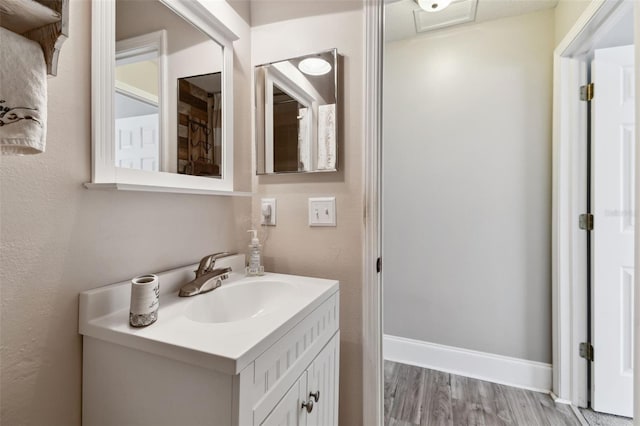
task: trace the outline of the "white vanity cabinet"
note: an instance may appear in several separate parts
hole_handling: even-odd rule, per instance
[[[194,266],[190,266],[159,276],[169,294],[161,294],[158,321],[149,327],[137,329],[128,326],[128,304],[113,312],[105,306],[128,303],[129,283],[122,283],[82,293],[80,297],[80,332],[83,336],[83,422],[84,426],[159,425],[257,426],[264,425],[332,426],[338,423],[339,339],[339,285],[337,281],[273,274],[255,279],[232,277],[230,286],[258,285],[276,281],[291,285],[292,291],[300,291],[271,314],[230,324],[221,323],[207,324],[188,320],[187,315],[195,298],[214,297],[217,290],[191,298],[178,298],[170,281],[174,275],[179,282]]]
[[[319,425],[324,426],[337,425],[338,405],[339,359],[338,292],[334,297],[326,302],[255,360],[255,362],[240,374],[240,414],[238,425],[298,425],[305,426]],[[313,408],[308,411],[302,404],[313,400]],[[311,394],[319,395],[317,403]]]
[[[284,425],[313,426],[338,425],[338,394],[337,390],[338,378],[338,361],[339,339],[337,334],[319,354],[311,365],[286,393],[264,420],[255,419],[254,424],[264,426],[279,426]]]

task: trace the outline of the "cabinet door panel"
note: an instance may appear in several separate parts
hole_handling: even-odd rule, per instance
[[[306,411],[302,407],[302,403],[305,399],[307,386],[307,373],[305,372],[286,393],[273,410],[260,425],[263,426],[307,426]]]
[[[339,334],[338,332],[318,355],[307,371],[308,377],[308,390],[306,397],[314,400],[314,406],[312,412],[307,415],[307,426],[326,426],[337,425],[338,411],[337,401],[338,387],[338,369],[337,362],[338,358],[337,354],[338,348]],[[316,403],[312,394],[319,396]]]

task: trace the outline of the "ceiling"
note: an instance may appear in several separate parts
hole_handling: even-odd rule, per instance
[[[512,16],[521,15],[545,9],[554,8],[559,0],[455,0],[448,8],[438,12],[423,12],[414,0],[387,0],[385,7],[385,41],[390,42],[410,38],[425,32],[416,32],[416,20],[426,27],[436,30],[445,26],[470,22],[480,22]],[[416,10],[416,18],[413,17]]]

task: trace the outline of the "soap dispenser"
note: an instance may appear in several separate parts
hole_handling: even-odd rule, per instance
[[[249,264],[246,269],[246,274],[249,276],[259,276],[264,275],[264,268],[261,263],[261,246],[258,238],[257,237],[257,230],[249,230],[246,232],[252,233],[251,245],[249,243]]]

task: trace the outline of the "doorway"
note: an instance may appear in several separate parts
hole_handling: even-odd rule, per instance
[[[424,408],[435,402],[429,398],[441,392],[451,405],[443,404],[444,417],[458,424],[482,423],[497,424],[508,418],[519,424],[544,424],[550,421],[534,409],[542,404],[553,407],[554,418],[568,414],[557,409],[548,395],[551,385],[550,251],[552,86],[555,10],[546,2],[521,2],[532,8],[525,11],[502,8],[500,14],[490,13],[488,2],[477,1],[478,12],[473,23],[441,27],[445,14],[431,17],[433,31],[405,35],[406,23],[393,20],[396,15],[423,14],[411,0],[387,5],[387,39],[384,64],[383,219],[384,358],[400,367],[386,369],[385,402],[389,421],[419,422],[407,405],[411,393],[426,395],[410,403]],[[494,409],[511,405],[532,408],[524,415],[515,411]],[[407,370],[406,365],[421,366],[427,370]],[[440,383],[439,389],[429,389],[434,378]],[[432,408],[430,416],[419,421],[434,421]],[[478,407],[472,415],[469,407]]]
[[[585,158],[586,152],[578,150],[578,143],[586,137],[586,115],[579,99],[575,99],[576,87],[587,83],[588,69],[585,55],[619,8],[631,6],[631,2],[619,1],[593,2],[555,51],[554,77],[553,218],[553,285],[552,289],[553,371],[552,395],[556,401],[570,403],[576,406],[588,406],[590,397],[587,382],[587,361],[579,357],[579,344],[587,340],[587,290],[579,288],[578,281],[584,284],[587,275],[586,236],[577,226],[576,217],[584,212],[587,194]],[[383,411],[381,294],[380,275],[375,273],[376,260],[380,254],[380,196],[381,96],[382,39],[381,32],[384,13],[383,1],[366,2],[367,30],[366,123],[365,168],[367,204],[366,226],[364,309],[364,376],[365,388],[371,390],[364,397],[364,417],[367,424],[381,424]]]

